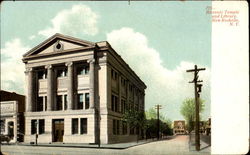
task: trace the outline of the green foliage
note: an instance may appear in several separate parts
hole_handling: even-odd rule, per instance
[[[157,119],[149,119],[151,120],[147,120],[146,133],[147,138],[153,138],[157,137]],[[173,135],[173,131],[171,127],[171,123],[167,123],[160,120],[160,133],[162,133],[164,135]]]
[[[150,108],[149,110],[145,112],[147,120],[148,119],[156,119],[157,117],[157,113],[155,109],[154,108]]]
[[[157,119],[157,114],[156,109],[152,108],[149,108],[151,109],[147,109],[149,110],[145,112],[146,118],[146,119],[150,120],[148,119]],[[172,122],[170,120],[165,117],[165,116],[160,113],[159,116],[160,120],[164,121],[165,122]]]
[[[146,134],[148,138],[157,137],[157,113],[155,109],[154,108],[150,108],[145,112],[147,120],[146,130]],[[160,113],[159,115],[160,121],[160,132],[164,134],[165,135],[172,135],[173,133],[171,126],[172,124],[171,120],[166,118],[165,116]]]
[[[187,123],[187,127],[189,132],[194,128],[193,123],[195,120],[195,99],[193,98],[188,98],[184,100],[182,104],[181,109],[180,111],[183,116],[185,119]],[[204,105],[204,100],[199,99],[200,107],[199,111],[200,113],[204,111],[205,103]]]
[[[127,111],[123,114],[123,116],[122,120],[127,122],[128,123],[130,127],[134,128],[138,127],[142,129],[145,128],[146,123],[146,119],[145,114],[143,111],[137,111],[133,109],[131,109]]]
[[[127,111],[123,114],[122,120],[127,122],[129,126],[133,128],[137,128],[138,127],[142,129],[146,129],[146,134],[148,138],[155,137],[157,137],[157,113],[155,109],[152,108],[150,109],[144,113],[143,111],[137,111],[133,109],[131,109]],[[171,120],[167,119],[167,118],[160,114],[160,132],[164,134],[165,135],[172,135],[173,133],[171,126],[172,123]]]

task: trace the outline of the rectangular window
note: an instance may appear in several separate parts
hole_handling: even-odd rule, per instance
[[[64,69],[58,69],[57,72],[57,77],[66,77],[67,75],[67,68],[62,68]]]
[[[121,113],[124,113],[124,109],[123,98],[121,101]]]
[[[72,134],[78,134],[78,118],[74,118],[73,120],[72,118]]]
[[[44,119],[40,119],[39,122],[39,134],[44,134],[45,132],[45,123]]]
[[[45,107],[45,111],[47,111],[47,96],[44,96],[45,103],[44,101]]]
[[[57,95],[57,101],[56,106],[56,110],[62,110],[62,95]]]
[[[121,111],[124,115],[126,108],[126,101],[123,99],[121,99]]]
[[[89,93],[85,93],[85,109],[89,109]]]
[[[89,72],[89,66],[86,66],[85,69],[85,74],[88,74]]]
[[[133,88],[132,85],[129,85],[129,90],[131,93]]]
[[[123,78],[121,78],[121,84],[124,88],[126,85],[126,80]]]
[[[128,108],[127,109],[126,101],[124,100],[123,104],[124,110],[124,114],[126,112]]]
[[[117,132],[117,135],[121,134],[120,133],[120,122],[121,121],[117,120],[117,128],[116,126],[117,130],[116,128]]]
[[[119,106],[118,97],[115,96],[115,112],[118,112],[119,110]]]
[[[64,95],[64,110],[67,110],[67,95]]]
[[[39,97],[38,96],[37,103],[37,111],[43,111],[43,96]]]
[[[85,73],[85,67],[83,66],[81,66],[77,68],[77,75],[84,75]]]
[[[36,134],[37,132],[37,120],[31,120],[31,134]]]
[[[64,74],[63,70],[58,70],[57,73],[57,77],[63,77],[64,75]]]
[[[112,95],[111,102],[111,110],[114,111],[115,111],[115,101],[114,97],[116,96]]]
[[[5,120],[0,120],[0,132],[2,135],[5,131]]]
[[[117,112],[118,111],[117,98],[115,95],[114,100],[115,106],[115,110],[113,111]]]
[[[38,71],[38,79],[43,79],[43,71]]]
[[[78,102],[77,109],[83,109],[83,94],[78,94]]]
[[[120,111],[119,108],[119,106],[118,97],[114,95],[112,95],[111,98],[111,110],[116,112]]]
[[[77,75],[85,75],[89,73],[89,66],[79,66],[77,69]]]
[[[111,76],[113,80],[114,78],[114,70],[111,70]]]
[[[80,133],[83,134],[87,134],[87,118],[81,118],[80,120],[81,124],[81,128],[79,129],[81,129]]]
[[[43,71],[38,71],[38,79],[46,79],[47,78],[47,74],[46,70],[41,70]]]
[[[114,118],[113,123],[113,135],[116,135],[116,128],[117,130],[116,120]]]
[[[113,80],[117,80],[118,75],[117,72],[112,69],[111,72],[111,76]]]

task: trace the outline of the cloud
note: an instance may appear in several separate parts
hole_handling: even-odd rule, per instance
[[[57,14],[51,21],[52,26],[38,32],[38,34],[48,37],[56,33],[61,33],[69,35],[76,36],[80,34],[86,35],[90,35],[92,36],[98,34],[97,21],[99,17],[95,12],[93,12],[88,6],[84,5],[73,5],[71,9],[69,9],[63,10],[57,13]]]
[[[22,61],[22,55],[30,49],[30,48],[25,46],[22,44],[20,39],[16,38],[12,40],[7,42],[6,42],[4,46],[1,50],[1,89],[13,92],[12,91],[23,94],[24,92],[24,71],[25,67],[23,62]]]
[[[107,34],[107,39],[111,45],[122,57],[139,76],[143,80],[147,86],[146,93],[146,108],[150,108],[157,104],[163,105],[162,113],[165,113],[166,117],[173,119],[182,119],[180,112],[180,107],[182,103],[185,98],[194,97],[194,85],[187,82],[192,81],[193,77],[193,73],[187,73],[186,70],[189,69],[194,68],[194,63],[185,61],[180,62],[180,64],[173,70],[168,69],[162,65],[162,60],[158,51],[153,48],[148,46],[148,41],[145,35],[135,31],[130,28],[121,28],[121,29],[113,31]],[[210,68],[205,66],[201,67],[206,67],[206,72],[199,72],[200,79],[204,80],[204,85],[201,96],[206,102],[206,110],[204,114],[204,118],[210,116]],[[197,64],[200,68],[201,65]]]
[[[30,37],[29,35],[29,40],[31,40],[35,39],[36,36],[35,35],[31,35]]]

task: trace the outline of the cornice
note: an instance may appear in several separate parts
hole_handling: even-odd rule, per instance
[[[70,43],[75,43],[80,45],[89,46],[94,46],[96,45],[92,42],[87,41],[76,38],[70,36],[64,35],[57,33],[56,34],[47,39],[33,48],[23,55],[23,57],[27,57],[44,47],[48,46],[52,41],[53,43],[53,40],[59,39],[65,41],[72,42]]]
[[[42,54],[26,57],[25,56],[22,60],[24,61],[22,62],[27,62],[29,60],[37,59],[42,58],[51,57],[59,55],[64,55],[68,54],[72,52],[77,53],[75,52],[80,52],[88,50],[92,50],[90,49],[94,50],[96,48],[93,46],[89,47],[83,47],[71,49],[65,50],[59,52],[55,52]]]

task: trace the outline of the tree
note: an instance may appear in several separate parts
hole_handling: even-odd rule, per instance
[[[145,112],[146,118],[147,119],[157,119],[157,113],[155,109],[153,108],[149,108],[151,109],[147,109],[149,110]],[[172,122],[165,117],[165,116],[160,113],[159,116],[160,120],[164,121],[165,122],[170,122],[168,121]]]
[[[131,128],[145,129],[146,123],[146,119],[144,111],[137,111],[133,109],[132,109],[125,111],[125,113],[123,115],[122,120],[126,122],[129,126]],[[139,134],[137,134],[137,142],[139,138]]]
[[[181,109],[180,111],[183,116],[185,119],[187,123],[187,127],[189,132],[191,132],[194,128],[194,124],[193,124],[195,121],[195,99],[193,98],[188,98],[184,100],[182,104]],[[199,99],[200,107],[199,111],[201,115],[201,112],[203,112],[205,106],[204,104],[204,100]]]
[[[146,135],[148,138],[152,138],[157,136],[157,113],[155,109],[153,108],[148,109],[146,112],[145,111],[147,121],[146,130]],[[172,123],[171,120],[167,119],[165,116],[160,113],[160,132],[164,134],[165,135],[171,135],[173,134],[171,126]]]

